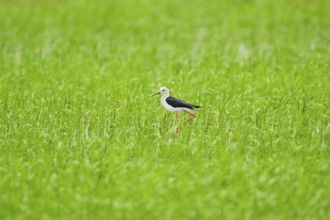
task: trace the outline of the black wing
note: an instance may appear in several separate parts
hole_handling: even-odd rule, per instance
[[[188,108],[190,109],[199,108],[200,106],[193,105],[186,102],[182,100],[172,97],[168,97],[167,99],[166,97],[166,102],[170,105],[175,108],[178,107]]]

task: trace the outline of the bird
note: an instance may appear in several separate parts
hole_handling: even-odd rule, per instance
[[[164,108],[169,111],[172,112],[176,113],[176,122],[180,121],[179,120],[178,113],[182,112],[188,114],[192,116],[191,118],[183,122],[183,124],[185,124],[190,121],[194,119],[196,117],[195,112],[195,108],[200,108],[201,106],[188,103],[180,99],[173,97],[170,96],[170,92],[168,88],[164,87],[160,87],[160,91],[150,96],[152,97],[156,95],[162,95],[161,99],[161,103]],[[178,134],[178,127],[176,127],[176,131]]]

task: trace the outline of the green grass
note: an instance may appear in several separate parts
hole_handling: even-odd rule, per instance
[[[100,1],[0,1],[0,219],[254,219],[330,219],[330,182],[329,159],[330,133],[330,34],[329,1],[260,1],[164,1]],[[157,98],[150,98],[162,85],[170,88],[172,95],[203,106],[197,113],[197,118],[189,125],[180,127],[180,135],[175,134],[175,116],[165,111]]]

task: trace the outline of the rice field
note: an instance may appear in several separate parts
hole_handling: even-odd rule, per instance
[[[330,174],[329,161],[330,131],[330,1],[286,0],[273,1],[267,0],[202,1],[102,0],[35,1],[1,0],[0,5],[0,219],[135,219],[330,219]],[[149,97],[163,86],[169,87],[171,95],[203,107],[196,111],[197,117],[187,125],[178,124],[181,133],[175,134],[175,114],[168,112],[161,106],[159,97]],[[181,114],[180,121],[186,120],[189,116]]]

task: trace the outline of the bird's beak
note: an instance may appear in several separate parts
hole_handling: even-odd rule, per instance
[[[155,96],[156,95],[160,94],[160,92],[156,93],[150,96],[151,97]]]

